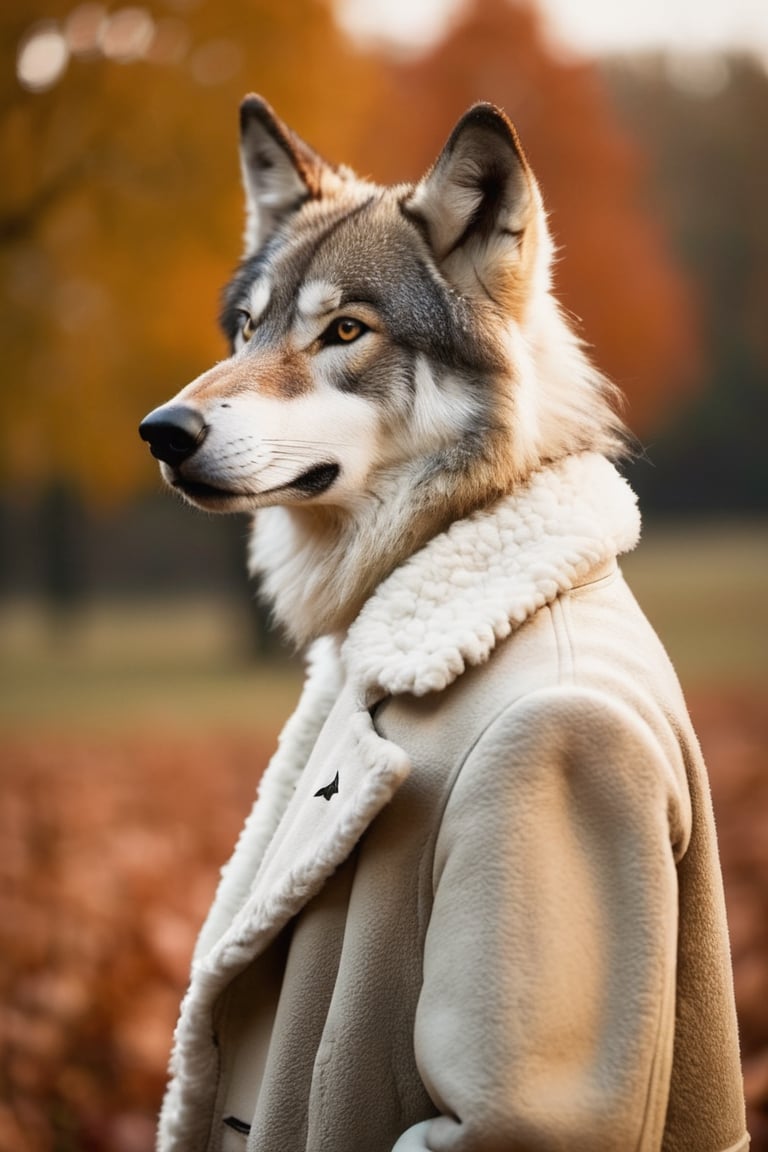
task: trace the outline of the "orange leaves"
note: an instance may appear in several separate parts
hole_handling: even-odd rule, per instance
[[[139,418],[220,357],[225,347],[216,327],[219,288],[239,257],[243,223],[237,152],[237,107],[242,96],[256,85],[279,106],[282,113],[334,156],[347,158],[358,115],[366,115],[370,88],[366,70],[334,25],[329,5],[312,0],[277,3],[270,0],[177,6],[171,23],[164,4],[118,7],[103,14],[102,27],[88,30],[78,0],[54,0],[46,10],[50,35],[67,38],[70,54],[66,70],[49,85],[25,90],[17,83],[0,114],[0,164],[7,175],[0,187],[0,301],[4,354],[0,395],[0,480],[26,489],[59,478],[73,480],[100,503],[157,485],[157,470],[135,435]],[[34,23],[23,0],[9,0],[0,14],[0,37],[16,50]]]
[[[69,1147],[101,1152],[150,1152],[172,1034],[195,937],[252,798],[260,770],[273,746],[273,736],[223,735],[208,729],[184,736],[80,734],[4,735],[0,826],[0,1048],[5,1076],[4,1099],[0,1107],[0,1147],[40,1152]],[[768,1099],[768,908],[764,827],[768,813],[768,786],[763,764],[768,725],[761,693],[707,691],[690,701],[710,767],[723,861],[754,1148],[768,1148],[768,1133],[762,1120]]]
[[[0,807],[0,1001],[0,1047],[6,1080],[0,1118],[0,1147],[28,1148],[32,1152],[67,1146],[124,1152],[153,1147],[154,1117],[163,1087],[172,1033],[196,935],[212,896],[220,867],[231,851],[269,748],[247,737],[121,738],[115,736],[4,737],[3,803]]]
[[[421,176],[457,118],[475,99],[493,99],[515,119],[543,188],[561,253],[556,282],[565,305],[584,319],[583,332],[601,366],[628,391],[630,423],[640,432],[654,428],[677,393],[694,381],[698,349],[689,295],[643,194],[640,159],[620,128],[594,67],[558,59],[548,48],[532,8],[502,0],[474,0],[450,33],[427,57],[408,65],[357,53],[334,24],[330,2],[262,0],[176,6],[172,17],[160,3],[109,11],[104,26],[86,28],[78,0],[52,0],[45,12],[70,48],[66,70],[46,88],[25,91],[16,81],[0,115],[0,294],[4,355],[0,408],[0,479],[23,488],[61,478],[73,480],[101,502],[156,485],[156,470],[135,436],[139,416],[210,365],[223,348],[214,324],[219,286],[239,257],[243,224],[237,155],[237,105],[255,87],[322,153],[383,181]],[[28,5],[10,0],[0,13],[0,35],[15,51],[31,29]]]

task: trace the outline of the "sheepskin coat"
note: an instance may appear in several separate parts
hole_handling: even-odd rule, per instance
[[[303,695],[280,740],[198,943],[178,1028],[157,1146],[164,1152],[606,1152],[737,1152],[747,1144],[723,894],[705,769],[670,662],[623,581],[615,557],[636,545],[640,523],[632,491],[604,458],[586,453],[536,473],[526,487],[435,538],[381,584],[343,639],[324,638],[313,649]]]

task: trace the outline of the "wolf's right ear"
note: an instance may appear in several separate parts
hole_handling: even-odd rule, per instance
[[[540,237],[545,229],[538,190],[513,126],[502,111],[486,102],[474,105],[458,122],[439,157],[403,208],[422,225],[443,275],[462,292],[489,297],[507,312],[519,312],[524,306]]]
[[[248,95],[240,105],[240,156],[247,203],[247,220],[245,237],[246,257],[258,251],[282,220],[298,209],[307,200],[321,195],[321,176],[326,163],[278,118],[266,101],[255,95]]]

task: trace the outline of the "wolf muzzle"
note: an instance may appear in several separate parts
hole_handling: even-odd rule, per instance
[[[181,404],[168,404],[154,410],[140,423],[139,430],[140,437],[149,444],[152,455],[159,460],[173,466],[181,464],[199,448],[206,436],[208,428],[201,413],[195,409]]]

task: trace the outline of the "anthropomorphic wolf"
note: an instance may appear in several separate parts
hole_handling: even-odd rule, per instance
[[[539,191],[511,123],[498,108],[477,104],[459,121],[432,169],[417,186],[380,187],[324,162],[255,96],[241,108],[242,164],[248,204],[245,256],[225,295],[223,322],[232,353],[147,417],[140,428],[170,485],[203,510],[252,513],[251,567],[281,626],[309,653],[305,689],[271,762],[200,937],[181,1014],[159,1133],[160,1152],[735,1152],[747,1146],[723,893],[704,766],[670,662],[623,581],[616,557],[635,546],[640,528],[635,498],[613,465],[625,441],[610,385],[592,366],[549,291],[552,247]]]

